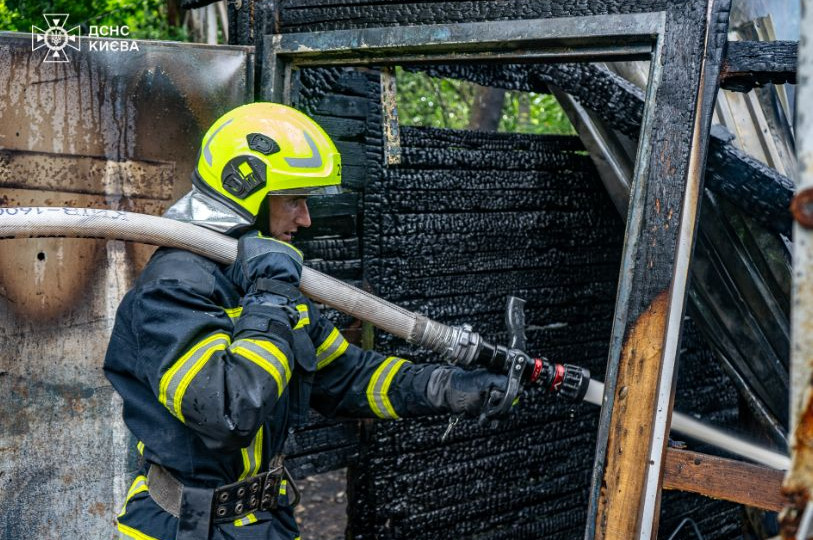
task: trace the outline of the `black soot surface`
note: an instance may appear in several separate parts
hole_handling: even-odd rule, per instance
[[[529,353],[588,367],[599,378],[603,376],[610,335],[624,229],[578,139],[569,137],[465,132],[424,128],[402,127],[402,165],[385,168],[380,179],[370,181],[364,195],[364,272],[374,291],[396,303],[450,324],[470,323],[489,340],[505,343],[504,315],[505,297],[510,294],[525,298]],[[369,423],[362,430],[359,461],[350,471],[350,527],[353,538],[579,538],[583,534],[599,409],[587,404],[567,404],[537,390],[526,393],[510,418],[495,429],[480,428],[474,421],[461,420],[444,440],[448,417]],[[678,406],[724,424],[736,418],[736,394],[689,322],[684,333]],[[707,538],[739,537],[739,511],[736,506],[682,493],[665,493],[660,535],[668,536],[683,517],[693,517]],[[376,349],[418,361],[438,360],[384,333],[377,335]]]

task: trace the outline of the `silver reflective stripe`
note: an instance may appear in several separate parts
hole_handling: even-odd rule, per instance
[[[317,369],[322,369],[328,365],[345,351],[349,344],[338,331],[337,329],[334,329],[323,344],[319,348],[317,351]]]
[[[399,369],[407,360],[394,357],[389,357],[383,362],[373,374],[367,388],[367,399],[372,411],[379,417],[384,418],[399,418],[393,407],[387,394],[391,383],[395,375]]]
[[[303,256],[302,251],[288,243],[274,238],[262,236],[262,238],[267,241],[272,242],[271,244],[266,244],[263,249],[283,253],[291,257],[300,267]]]
[[[250,351],[263,358],[275,367],[280,375],[283,375],[286,384],[290,379],[290,369],[288,365],[282,361],[276,356],[272,354],[266,349],[256,344],[249,340],[240,340],[233,345],[235,345]]]
[[[291,377],[291,373],[287,358],[283,352],[270,341],[247,339],[242,339],[234,343],[229,349],[232,354],[247,359],[267,372],[276,382],[279,397],[281,396]]]
[[[127,505],[134,496],[139,493],[148,491],[147,478],[143,475],[138,475],[134,480],[132,484],[127,493],[124,504],[121,511],[118,515],[118,517],[124,516],[126,512]]]
[[[210,166],[212,166],[212,160],[213,160],[211,152],[209,148],[213,140],[219,132],[235,119],[232,118],[222,124],[211,136],[207,141],[204,146],[203,152],[207,163]]]
[[[285,160],[290,167],[297,168],[316,168],[321,167],[323,162],[322,157],[314,141],[307,131],[303,131],[303,134],[307,143],[311,150],[312,154],[311,156],[305,158],[299,157],[286,157]]]
[[[238,479],[241,481],[251,476],[256,476],[259,472],[262,455],[263,425],[261,426],[251,443],[248,447],[241,449],[244,469]]]
[[[150,536],[138,530],[123,524],[119,522],[117,525],[120,540],[159,540],[155,538]]]
[[[230,344],[230,337],[225,334],[219,333],[208,337],[195,345],[164,374],[160,382],[159,401],[166,406],[171,413],[182,421],[184,420],[181,407],[185,391],[195,376],[203,367],[214,352],[225,349]]]
[[[252,513],[251,513],[233,522],[236,527],[240,527],[248,525],[257,521],[256,516]]]

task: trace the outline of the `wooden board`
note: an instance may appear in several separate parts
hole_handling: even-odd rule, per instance
[[[768,42],[750,41],[733,41],[728,43],[728,52],[720,72],[721,86],[725,89],[742,92],[747,92],[756,87],[771,83],[775,84],[796,83],[796,70],[798,59],[798,43],[790,41],[772,41]]]
[[[781,493],[781,488],[784,472],[766,467],[694,452],[669,448],[666,453],[663,484],[663,489],[687,491],[700,494],[709,497],[726,500],[771,511],[780,511],[787,500]]]

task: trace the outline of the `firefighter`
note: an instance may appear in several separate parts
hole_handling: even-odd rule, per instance
[[[292,483],[284,466],[282,451],[287,434],[306,420],[310,406],[328,417],[395,418],[442,413],[479,415],[490,393],[505,389],[506,377],[481,370],[468,371],[442,364],[414,364],[407,360],[360,349],[349,342],[298,289],[303,256],[290,242],[298,230],[310,226],[307,196],[338,193],[342,166],[336,147],[321,127],[303,113],[279,104],[255,103],[236,108],[218,119],[205,135],[193,177],[193,189],[167,212],[167,216],[239,236],[237,261],[225,266],[187,251],[159,248],[119,307],[104,365],[106,375],[123,400],[123,418],[136,440],[143,465],[129,489],[117,526],[120,537],[140,539],[235,538],[296,539],[299,535],[292,511]]]

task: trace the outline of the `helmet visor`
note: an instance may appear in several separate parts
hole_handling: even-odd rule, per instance
[[[268,196],[314,196],[337,195],[343,192],[341,186],[337,185],[329,185],[327,186],[303,187],[268,191]]]

